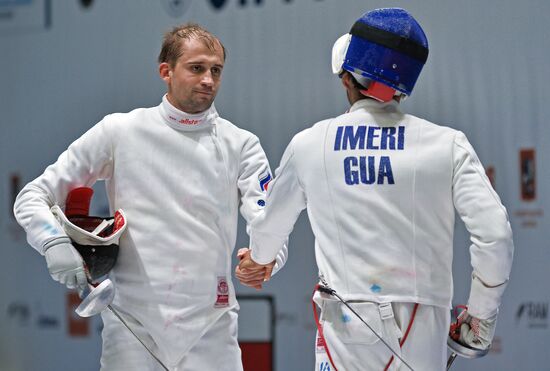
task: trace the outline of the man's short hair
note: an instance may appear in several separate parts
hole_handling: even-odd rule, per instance
[[[222,47],[224,61],[226,57],[226,50],[220,40],[206,29],[195,23],[188,23],[174,27],[171,31],[167,32],[164,36],[162,47],[158,59],[158,63],[168,63],[174,67],[178,59],[183,53],[181,46],[183,40],[187,40],[196,39],[204,43],[210,50],[215,51],[217,42]]]

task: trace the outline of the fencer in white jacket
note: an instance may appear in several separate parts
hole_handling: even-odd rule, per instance
[[[65,245],[66,234],[49,209],[55,204],[63,207],[68,192],[75,187],[92,185],[99,180],[105,180],[110,210],[123,209],[129,224],[121,239],[118,261],[111,274],[117,291],[113,302],[137,334],[171,370],[242,370],[241,357],[237,341],[237,303],[231,277],[231,258],[236,238],[238,209],[248,223],[263,209],[267,184],[271,178],[268,162],[257,137],[220,117],[212,103],[219,85],[224,59],[221,43],[204,29],[193,25],[175,28],[164,40],[175,45],[176,61],[171,64],[170,55],[160,57],[160,74],[168,86],[168,93],[157,107],[138,109],[128,113],[108,115],[76,141],[40,176],[25,186],[17,198],[14,209],[18,221],[26,230],[29,243],[48,259],[48,252]],[[160,368],[145,350],[110,312],[104,312],[102,370],[156,370]],[[62,259],[49,255],[48,265],[63,265]],[[67,267],[64,273],[80,269],[77,261],[75,267]],[[188,111],[199,111],[191,114],[182,111],[182,107],[189,107]],[[285,255],[281,252],[279,264],[283,264]],[[82,284],[70,276],[74,286]],[[177,43],[182,50],[178,55]]]
[[[513,249],[512,234],[506,211],[492,187],[474,150],[463,133],[401,112],[398,103],[403,94],[410,94],[412,87],[389,83],[389,77],[375,75],[359,56],[365,51],[384,47],[375,35],[361,33],[361,26],[383,27],[388,33],[424,44],[416,21],[403,9],[380,9],[363,15],[356,26],[335,45],[336,73],[340,74],[352,107],[345,114],[320,122],[296,135],[287,147],[268,192],[267,204],[263,214],[251,223],[250,260],[243,260],[241,269],[254,269],[273,260],[282,247],[302,210],[306,208],[315,238],[316,261],[323,281],[351,304],[403,359],[415,370],[444,370],[446,358],[446,342],[450,321],[449,311],[453,290],[452,277],[453,235],[456,210],[471,235],[471,260],[473,276],[468,306],[469,319],[481,320],[480,329],[466,322],[462,341],[473,347],[488,347],[492,339],[497,311],[510,273]],[[333,297],[317,293],[314,298],[322,311],[316,346],[316,370],[365,370],[408,369],[403,363],[391,360],[393,355],[360,320]],[[402,63],[392,50],[385,52],[386,64]],[[395,24],[402,25],[402,29],[393,29]]]

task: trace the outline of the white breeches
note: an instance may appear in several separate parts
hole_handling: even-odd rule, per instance
[[[414,303],[391,303],[393,315],[386,310],[382,310],[386,315],[382,316],[379,304],[370,302],[352,302],[351,306],[415,371],[443,371],[446,367],[446,344],[450,323],[450,311],[445,308],[419,304],[405,342],[400,347],[400,342],[407,330],[413,314]],[[320,304],[322,312],[320,320],[324,337],[335,367],[331,363],[317,332],[316,341],[316,371],[355,371],[384,371],[392,356],[390,350],[374,335],[372,331],[341,303],[333,300],[315,300]],[[404,371],[409,370],[404,364],[394,357],[387,370],[396,371]]]
[[[171,371],[191,371],[195,370],[208,371],[242,371],[241,353],[237,340],[237,313],[234,309],[224,314],[200,339],[189,351],[179,363],[175,365],[166,364],[161,350],[140,323],[125,313],[122,314],[133,330],[140,338]],[[104,326],[102,334],[103,342],[101,361],[101,371],[133,371],[137,370],[152,371],[163,371],[163,369],[157,362],[112,313],[107,310],[102,315]],[[181,336],[186,336],[183,332]]]

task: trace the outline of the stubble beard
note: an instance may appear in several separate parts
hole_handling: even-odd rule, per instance
[[[205,100],[201,99],[193,99],[191,103],[191,109],[192,107],[194,113],[199,113],[208,110],[211,106],[214,100],[215,96],[214,95],[209,98],[209,99]]]
[[[196,96],[192,96],[185,100],[177,102],[179,106],[178,109],[189,114],[197,114],[208,110],[211,106],[214,100],[215,96],[210,97],[206,100]]]

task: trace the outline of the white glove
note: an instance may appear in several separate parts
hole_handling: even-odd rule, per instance
[[[44,246],[46,262],[49,272],[53,279],[65,285],[70,289],[76,288],[83,291],[87,286],[87,279],[83,260],[81,256],[73,246],[69,237],[62,237],[50,242]]]
[[[489,348],[492,342],[495,332],[497,315],[496,314],[492,317],[488,319],[481,319],[471,316],[467,311],[463,311],[459,317],[460,329],[460,335],[459,342],[471,348],[483,350]]]

